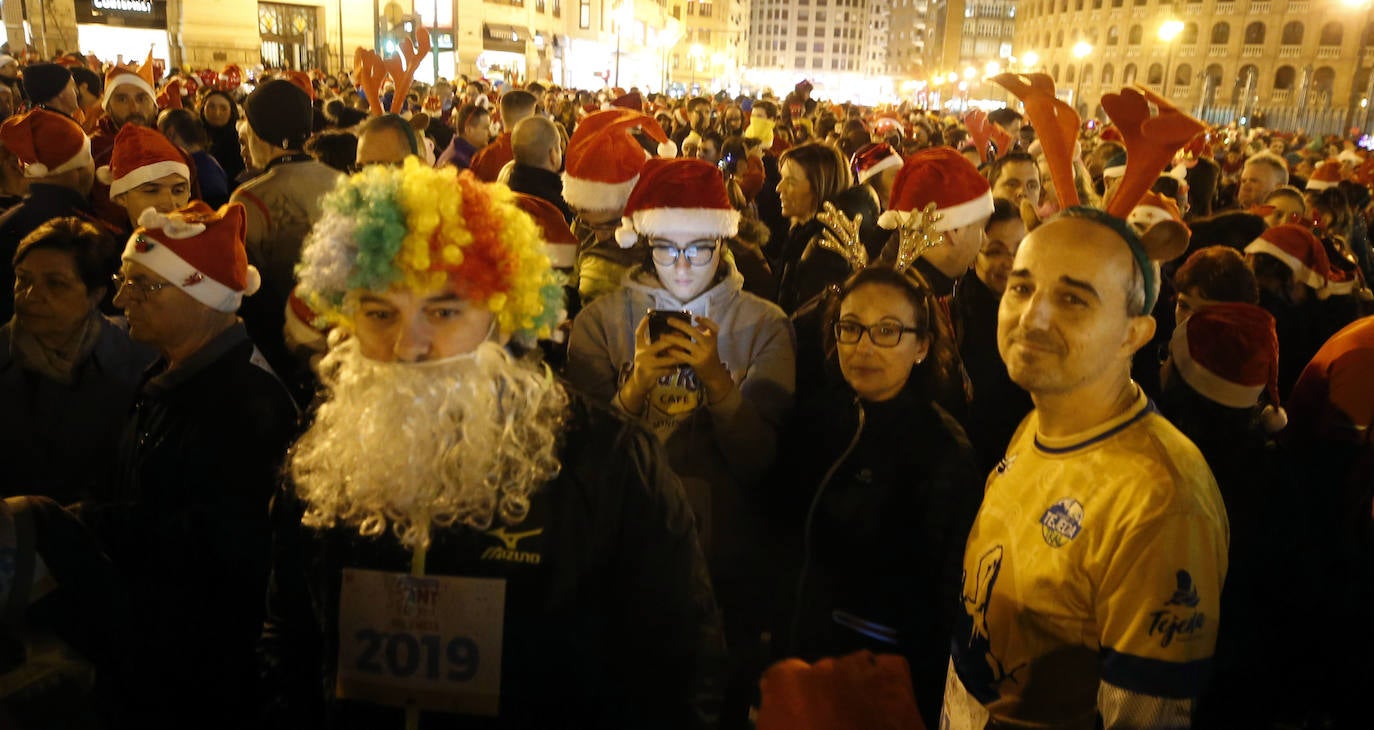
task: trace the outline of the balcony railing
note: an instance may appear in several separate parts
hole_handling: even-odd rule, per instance
[[[1177,55],[1180,58],[1191,58],[1197,56],[1197,50],[1196,46],[1183,46],[1178,50]]]
[[[1282,104],[1286,104],[1290,102],[1292,98],[1292,89],[1275,89],[1271,92],[1270,99],[1270,103]]]
[[[1226,47],[1223,45],[1221,46],[1214,46],[1208,49],[1208,57],[1217,58],[1227,57],[1228,51]]]
[[[1335,59],[1340,57],[1341,53],[1341,48],[1338,46],[1322,46],[1318,48],[1317,55],[1318,59]]]
[[[1305,13],[1309,11],[1310,5],[1309,0],[1289,0],[1286,12],[1289,14],[1294,14]]]
[[[1242,47],[1242,58],[1258,58],[1263,56],[1263,46],[1259,44],[1247,44]]]
[[[1184,6],[1182,15],[1195,16],[1202,14],[1202,6],[1195,4],[1189,4]]]
[[[1250,5],[1250,14],[1266,14],[1270,12],[1270,3],[1267,1],[1252,1]]]
[[[1285,45],[1280,47],[1278,57],[1282,59],[1287,58],[1298,58],[1301,54],[1301,47],[1296,45]]]

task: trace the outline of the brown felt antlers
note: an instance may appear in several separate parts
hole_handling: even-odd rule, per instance
[[[405,99],[420,64],[432,49],[431,38],[428,30],[421,26],[417,31],[418,48],[409,38],[402,42],[399,55],[383,60],[375,51],[360,48],[355,49],[354,62],[355,75],[369,102],[370,113],[380,115],[386,112],[381,103],[381,88],[389,75],[394,85],[393,99],[389,111],[394,114],[400,112],[404,107]]]
[[[991,78],[1019,98],[1024,103],[1026,115],[1036,131],[1046,158],[1061,206],[1065,208],[1080,205],[1073,175],[1073,151],[1078,138],[1080,117],[1069,105],[1056,97],[1054,83],[1049,75],[1041,73],[1022,75],[1005,73]]]
[[[1180,111],[1162,97],[1145,88],[1128,86],[1116,94],[1104,94],[1100,103],[1120,132],[1127,151],[1126,170],[1113,198],[1106,205],[1106,212],[1125,219],[1181,148],[1206,128],[1204,124]]]

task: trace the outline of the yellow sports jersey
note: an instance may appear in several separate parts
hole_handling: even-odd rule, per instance
[[[1195,446],[1162,417],[1142,392],[1126,413],[1083,434],[1053,439],[1038,435],[1038,414],[1034,411],[1022,423],[1001,465],[990,475],[984,499],[966,546],[962,600],[964,610],[956,629],[941,728],[1029,727],[1093,728],[1099,712],[1107,727],[1187,727],[1193,703],[1207,678],[1217,636],[1220,591],[1226,574],[1229,528],[1223,502],[1209,468]]]

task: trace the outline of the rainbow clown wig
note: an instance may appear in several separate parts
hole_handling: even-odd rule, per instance
[[[538,225],[515,204],[513,194],[503,186],[486,184],[449,166],[434,170],[412,157],[402,167],[372,166],[341,181],[323,200],[323,214],[307,237],[297,269],[298,293],[326,324],[352,325],[344,296],[355,289],[381,292],[396,287],[433,293],[449,288],[464,299],[490,309],[501,332],[526,342],[549,336],[562,314],[562,283],[551,267]]]

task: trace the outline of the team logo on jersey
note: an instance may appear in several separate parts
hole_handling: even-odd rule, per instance
[[[1199,593],[1188,570],[1178,570],[1176,574],[1176,587],[1171,595],[1164,603],[1164,608],[1152,612],[1148,634],[1153,637],[1159,637],[1160,646],[1166,648],[1176,641],[1186,642],[1201,636],[1204,628],[1207,624],[1205,614],[1195,609],[1200,603]]]
[[[1056,548],[1062,547],[1075,538],[1080,532],[1084,515],[1083,506],[1076,500],[1069,497],[1060,500],[1046,510],[1040,519],[1043,537],[1047,544]]]
[[[530,551],[522,551],[518,549],[521,541],[542,535],[543,528],[523,532],[509,533],[505,527],[489,530],[486,534],[499,540],[503,545],[488,547],[481,555],[481,560],[489,560],[539,565],[542,559],[541,553]]]

